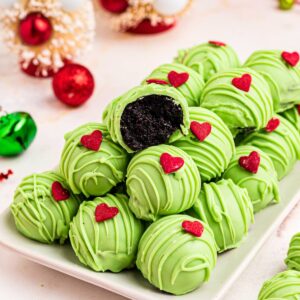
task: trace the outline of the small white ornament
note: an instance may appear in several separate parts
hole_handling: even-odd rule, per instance
[[[178,14],[184,10],[189,2],[189,0],[154,0],[153,2],[153,6],[155,10],[159,13],[163,15],[174,15]]]
[[[66,10],[71,10],[69,11],[75,10],[77,9],[85,3],[91,0],[60,0],[62,7]]]
[[[18,2],[15,0],[0,0],[0,7],[8,8],[11,7],[16,3]]]

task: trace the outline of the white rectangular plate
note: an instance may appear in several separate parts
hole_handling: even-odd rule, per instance
[[[155,289],[136,271],[126,271],[119,274],[107,273],[96,273],[80,265],[73,252],[70,245],[61,246],[57,245],[44,245],[27,239],[22,236],[16,231],[11,214],[8,209],[0,216],[0,244],[20,254],[33,261],[82,280],[106,289],[132,299],[154,300],[161,299],[170,299],[175,297],[161,292]],[[216,300],[222,298],[231,285],[252,259],[270,234],[283,220],[291,210],[300,198],[299,176],[300,172],[300,164],[299,162],[291,174],[280,183],[282,202],[277,205],[272,205],[267,208],[255,216],[255,223],[252,227],[248,236],[240,248],[229,251],[219,256],[216,268],[212,274],[211,280],[192,293],[180,297],[180,299],[188,300],[193,299],[212,299]]]

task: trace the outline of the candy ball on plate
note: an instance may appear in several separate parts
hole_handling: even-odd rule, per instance
[[[82,194],[87,197],[94,196],[100,196],[110,191],[116,185],[124,180],[127,166],[129,159],[127,152],[121,147],[113,142],[108,135],[107,129],[104,125],[97,123],[88,123],[65,135],[66,142],[62,154],[60,164],[60,171],[68,182],[72,191],[76,194]]]
[[[297,106],[295,106],[287,110],[282,112],[281,114],[284,118],[292,123],[300,134],[300,105]]]
[[[260,73],[264,77],[270,88],[272,95],[276,112],[284,110],[291,107],[296,103],[300,103],[300,71],[299,54],[296,52],[290,53],[285,51],[275,50],[260,50],[254,52],[248,59],[244,65]]]
[[[62,244],[68,238],[69,226],[72,219],[77,212],[80,202],[69,190],[64,179],[57,172],[46,172],[38,174],[34,174],[23,179],[21,183],[16,189],[13,202],[11,206],[11,211],[13,215],[17,229],[20,233],[29,238],[40,242],[49,244],[58,241]]]
[[[166,143],[172,134],[178,130],[182,131],[184,135],[188,133],[189,120],[188,111],[188,106],[185,98],[176,88],[153,83],[136,87],[110,103],[104,112],[103,119],[108,128],[113,141],[118,143],[129,152],[134,152],[156,145]]]
[[[243,188],[247,189],[252,202],[255,213],[264,208],[272,202],[278,203],[280,199],[277,175],[272,161],[266,153],[255,147],[247,145],[236,147],[236,152],[223,176],[226,179],[232,179],[234,183]]]
[[[91,201],[87,201],[82,203],[77,214],[71,223],[70,228],[70,239],[73,250],[81,263],[96,271],[106,271],[119,272],[124,269],[133,267],[135,262],[138,245],[140,239],[143,231],[143,227],[141,221],[136,219],[128,207],[128,200],[127,196],[120,194],[113,195],[108,194],[104,197],[98,197]]]
[[[165,145],[161,145],[151,147],[136,154],[131,161],[128,167],[126,184],[128,193],[130,197],[129,204],[130,208],[138,218],[149,221],[154,221],[160,217],[166,215],[174,214],[182,212],[190,208],[194,203],[199,195],[201,183],[201,179],[195,163],[190,156],[180,149],[173,146]]]
[[[216,74],[207,82],[202,93],[201,102],[201,107],[211,110],[221,117],[226,124],[230,129],[234,135],[241,132],[253,131],[264,127],[274,114],[273,103],[269,87],[263,77],[256,72],[248,68],[240,68]]]
[[[253,206],[247,190],[238,186],[230,180],[222,180],[218,182],[205,183],[201,191],[198,199],[190,211],[191,215],[203,221],[209,225],[213,232],[220,252],[226,251],[226,250],[238,247],[247,235],[250,225],[254,221],[253,212]]]
[[[175,146],[183,150],[190,155],[196,164],[201,176],[202,181],[209,181],[221,175],[227,167],[235,151],[235,147],[233,137],[230,131],[224,122],[214,113],[202,107],[190,107],[189,111],[191,123],[190,124],[190,131],[188,135],[184,136],[180,133],[174,134],[175,142],[169,141]],[[180,138],[178,140],[178,134]]]
[[[258,300],[271,300],[276,299],[285,300],[299,299],[300,295],[300,272],[290,270],[282,272],[276,275],[272,278],[264,283],[259,293]]]
[[[211,272],[215,266],[217,257],[217,247],[215,243],[214,236],[208,225],[196,219],[186,215],[173,215],[164,217],[150,225],[142,237],[139,245],[137,261],[136,263],[138,268],[146,279],[153,285],[161,290],[172,294],[179,295],[185,294],[194,290],[204,282],[209,280]]]
[[[189,49],[179,51],[177,58],[175,58],[175,62],[180,63],[189,67],[193,69],[197,72],[203,77],[204,81],[206,81],[213,75],[220,72],[225,71],[229,69],[240,67],[240,62],[236,53],[230,46],[222,42],[216,41],[210,41],[193,47]]]
[[[298,159],[300,159],[300,134],[292,124],[281,116],[277,115],[268,122],[265,128],[257,132],[252,133],[245,138],[241,143],[244,144],[252,145],[260,149],[266,153],[272,160],[279,179],[280,180],[288,174],[293,168]]]
[[[286,264],[289,269],[293,269],[299,271],[300,271],[300,233],[296,233],[292,238],[290,242],[288,253],[286,258],[285,261]]]
[[[204,82],[199,75],[199,74],[192,69],[181,64],[173,63],[171,64],[166,64],[162,65],[157,68],[148,76],[144,82],[146,84],[155,83],[163,85],[170,85],[176,88],[185,98],[189,106],[200,106],[200,97],[204,86]]]

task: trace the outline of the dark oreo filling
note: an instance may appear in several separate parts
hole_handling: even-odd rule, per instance
[[[135,151],[141,150],[151,146],[165,143],[171,135],[173,133],[183,124],[183,115],[182,108],[176,104],[173,98],[162,95],[149,95],[140,98],[133,102],[127,105],[123,112],[121,119],[121,134],[126,145],[131,149]]]

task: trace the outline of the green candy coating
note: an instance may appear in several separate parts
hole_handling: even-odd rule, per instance
[[[143,83],[147,85],[147,79],[158,79],[163,80],[168,82],[168,74],[172,71],[179,73],[189,73],[189,80],[177,88],[177,89],[185,98],[189,106],[200,106],[200,101],[201,93],[204,86],[204,82],[197,72],[192,69],[181,64],[175,63],[170,64],[166,64],[162,65],[157,68],[145,79]]]
[[[163,291],[177,295],[185,294],[192,291],[198,287],[204,282],[209,280],[212,269],[215,267],[217,256],[217,249],[212,232],[208,225],[201,222],[204,227],[201,237],[197,237],[183,230],[182,225],[183,221],[198,221],[196,219],[186,215],[172,215],[160,219],[149,226],[142,237],[139,245],[137,261],[137,266],[147,280],[156,287]]]
[[[55,201],[52,195],[52,184],[56,181],[60,182],[64,188],[68,188],[65,181],[57,172],[45,172],[38,174],[34,174],[23,179],[21,183],[15,191],[14,200],[10,208],[14,218],[17,229],[23,235],[31,239],[44,243],[52,243],[58,240],[62,245],[68,237],[69,225],[73,217],[77,212],[80,202],[75,196],[70,193],[70,198],[63,201]]]
[[[274,108],[276,112],[280,111],[285,110],[291,107],[296,103],[300,103],[300,62],[294,67],[285,62],[283,58],[281,57],[282,51],[278,50],[262,50],[258,51],[255,51],[248,59],[244,65],[260,73],[265,79],[269,86],[271,91],[274,104]]]
[[[233,181],[229,179],[230,180],[222,180],[218,182],[204,183],[199,197],[191,210],[191,215],[203,221],[209,225],[213,232],[220,252],[226,251],[226,250],[238,247],[246,236],[247,236],[250,224],[254,222],[253,211],[253,206],[247,190],[233,183]]]
[[[130,153],[135,152],[126,145],[123,139],[121,132],[121,119],[123,112],[127,105],[139,99],[148,95],[160,95],[167,96],[173,98],[175,103],[181,107],[183,114],[183,123],[180,127],[180,131],[184,134],[188,134],[189,119],[188,110],[188,106],[184,96],[175,88],[162,85],[153,84],[149,84],[136,87],[132,89],[123,95],[117,98],[110,103],[106,108],[103,114],[103,120],[107,127],[113,141],[119,144]]]
[[[189,110],[190,118],[191,122],[196,121],[200,123],[208,122],[212,126],[212,130],[209,136],[202,142],[197,139],[190,129],[189,135],[184,136],[179,133],[174,134],[175,142],[170,141],[171,144],[183,150],[190,155],[196,164],[201,176],[201,180],[204,182],[209,181],[220,176],[226,169],[235,151],[235,147],[233,137],[230,131],[224,122],[214,113],[202,107],[190,107]],[[176,136],[180,135],[179,140]]]
[[[255,147],[248,145],[244,145],[236,147],[236,154],[232,159],[227,169],[223,175],[223,178],[228,179],[232,179],[234,183],[243,188],[246,188],[251,199],[255,213],[259,211],[264,208],[272,202],[278,203],[280,199],[277,175],[273,164],[271,160],[268,155],[261,150]],[[248,171],[241,166],[240,167],[239,161],[240,157],[245,156],[249,156],[252,151],[258,152],[260,156],[260,165],[257,173],[255,174]]]
[[[273,103],[269,88],[263,77],[256,72],[248,68],[240,68],[214,75],[206,84],[202,93],[201,102],[200,100],[201,106],[210,110],[217,114],[226,124],[230,129],[234,135],[241,131],[250,129],[254,130],[264,128],[267,123],[274,114]],[[252,83],[248,92],[239,89],[232,84],[233,78],[239,78],[246,73],[252,76]]]
[[[264,283],[259,293],[258,300],[295,300],[300,298],[300,272],[290,270],[279,273],[272,278]]]
[[[291,108],[282,112],[281,114],[284,118],[292,123],[300,134],[300,108],[299,108],[296,106],[295,106]]]
[[[30,145],[33,141],[36,135],[37,131],[37,127],[35,122],[31,116],[27,113],[23,112],[17,112],[9,114],[0,117],[0,156],[15,156],[20,154],[26,150]]]
[[[292,124],[281,116],[277,115],[276,116],[280,121],[280,125],[274,131],[270,132],[263,130],[253,133],[249,135],[243,140],[241,144],[246,144],[254,146],[260,149],[266,153],[271,159],[273,163],[279,179],[280,180],[286,176],[293,168],[298,159],[300,159],[300,134]]]
[[[210,43],[202,43],[204,44],[197,45],[189,49],[180,50],[177,56],[174,61],[190,67],[203,76],[204,81],[206,81],[213,75],[220,72],[225,71],[232,68],[236,68],[240,67],[240,62],[236,53],[230,46],[217,46]]]
[[[104,125],[97,123],[88,123],[66,134],[65,137],[66,142],[62,154],[60,164],[60,171],[67,181],[73,193],[78,194],[83,193],[86,197],[95,196],[100,196],[105,194],[111,190],[116,185],[124,180],[129,159],[127,152],[121,147],[113,142],[108,135],[107,129]],[[91,134],[94,130],[99,130],[102,132],[103,138],[102,142],[98,151],[89,150],[86,147],[82,146],[80,141],[82,136]]]
[[[136,219],[129,209],[127,196],[120,194],[113,195],[108,194],[104,197],[98,197],[91,201],[86,201],[81,204],[77,214],[73,219],[70,226],[70,239],[73,250],[81,263],[87,266],[95,271],[99,271],[103,272],[108,270],[114,272],[119,272],[124,269],[133,267],[135,262],[139,241],[143,232],[143,226],[140,220]],[[117,207],[119,212],[114,218],[100,222],[96,222],[95,215],[96,208],[100,203],[104,203],[111,207]]]
[[[165,145],[154,146],[142,151],[135,155],[129,164],[127,174],[127,180],[126,182],[128,195],[130,196],[129,207],[138,218],[148,221],[154,221],[160,217],[166,215],[174,214],[182,212],[192,207],[199,194],[201,185],[201,179],[195,163],[190,156],[180,149],[173,146]],[[160,163],[160,156],[164,153],[168,153],[174,157],[180,157],[184,159],[184,165],[176,172],[169,174],[165,173]]]
[[[292,238],[290,242],[288,253],[286,258],[285,261],[286,264],[289,269],[293,269],[299,271],[300,271],[300,233],[296,233]]]

